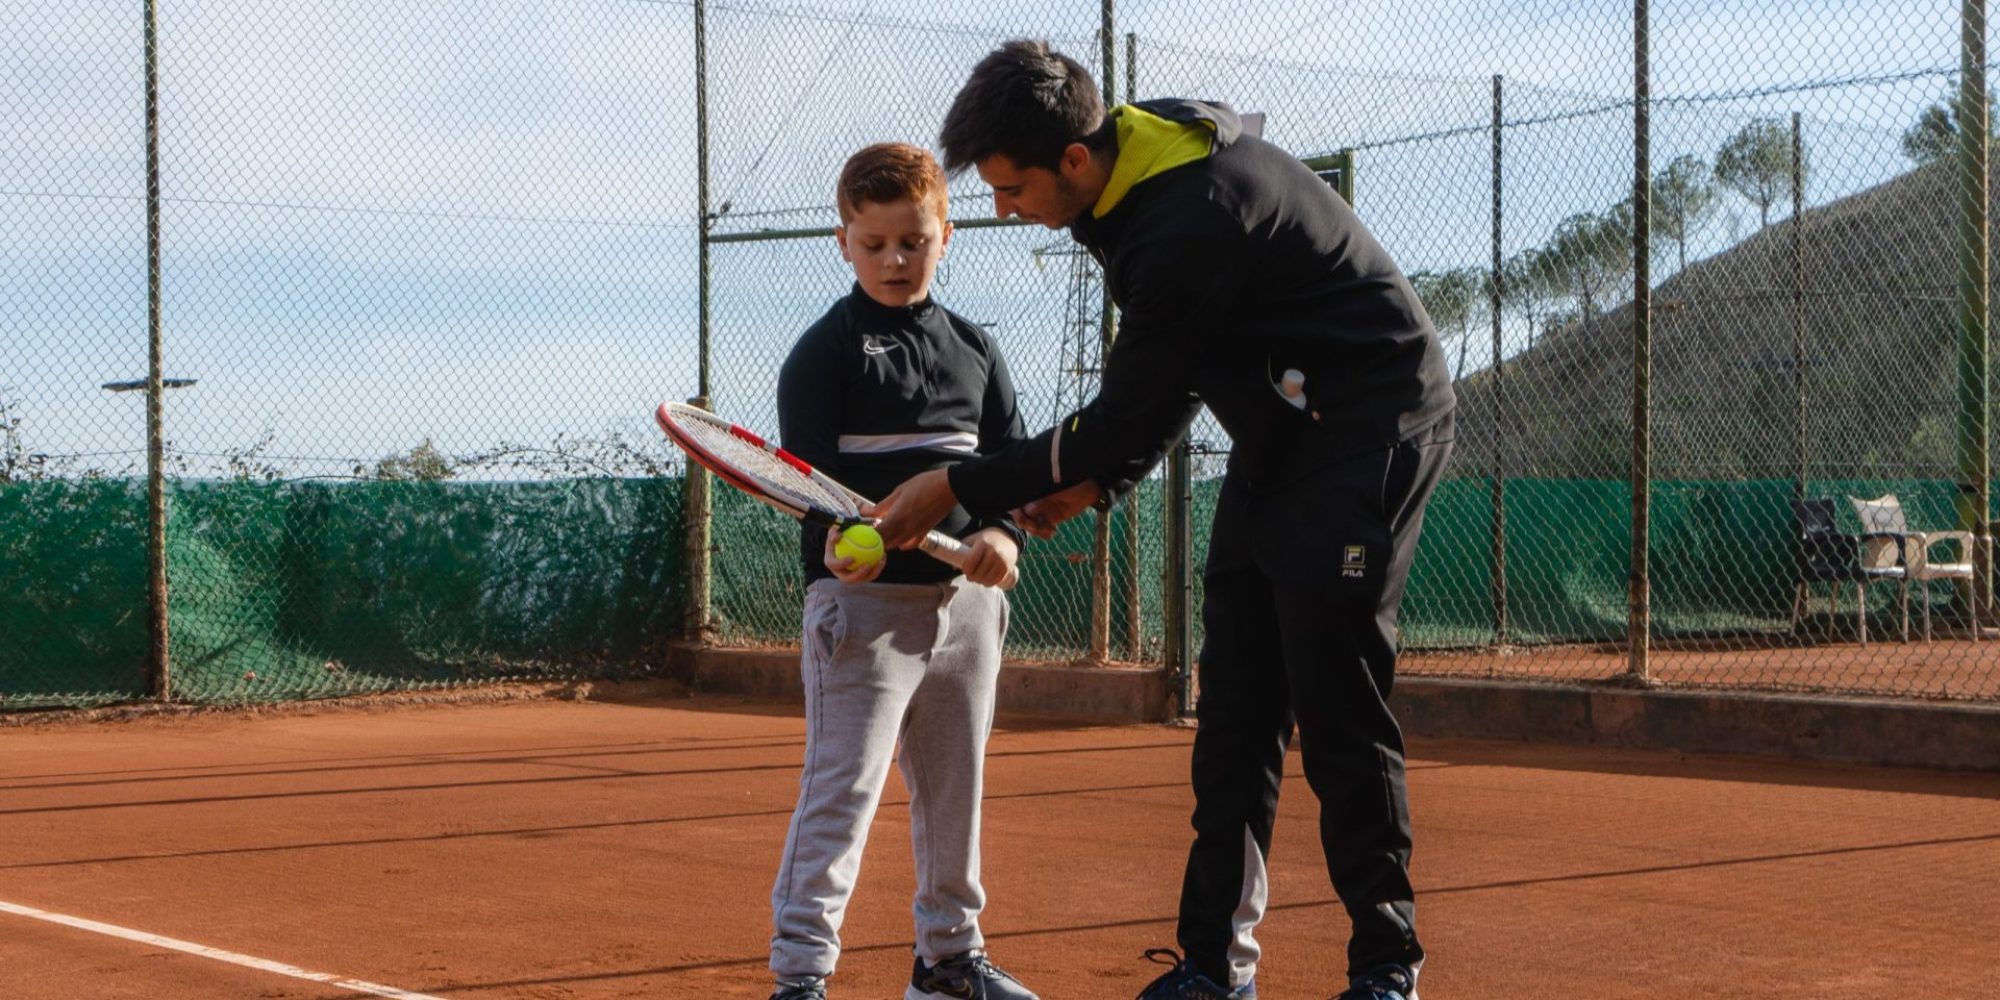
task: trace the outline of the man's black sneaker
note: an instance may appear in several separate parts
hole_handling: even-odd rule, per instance
[[[1254,980],[1232,990],[1216,983],[1196,970],[1192,963],[1170,949],[1148,949],[1143,956],[1149,961],[1173,966],[1168,972],[1157,978],[1142,991],[1137,1000],[1255,1000],[1257,995]]]
[[[1353,977],[1347,990],[1339,994],[1335,1000],[1418,1000],[1415,974],[1409,969],[1400,965],[1390,964],[1376,967]]]
[[[938,961],[936,966],[928,966],[920,956],[915,957],[910,985],[906,991],[905,1000],[933,1000],[938,997],[956,1000],[1038,1000],[1038,996],[1013,977],[992,964],[982,951],[972,951]]]

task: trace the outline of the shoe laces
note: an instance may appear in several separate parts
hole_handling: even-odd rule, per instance
[[[775,993],[769,1000],[826,1000],[825,979],[813,979],[791,983],[780,982]]]
[[[956,978],[999,980],[1018,982],[1014,977],[994,965],[983,952],[974,952],[957,957],[943,960],[931,968],[933,972]]]
[[[1142,957],[1149,962],[1171,966],[1169,970],[1152,980],[1141,992],[1142,997],[1163,984],[1180,972],[1184,961],[1178,952],[1169,948],[1150,948],[1145,950]]]
[[[1340,994],[1339,1000],[1414,1000],[1414,976],[1401,966],[1386,966],[1364,972],[1352,978],[1348,990]]]
[[[1197,972],[1179,952],[1169,948],[1152,948],[1145,951],[1142,956],[1147,961],[1171,966],[1170,970],[1157,977],[1142,990],[1140,996],[1144,998],[1152,995],[1154,990],[1171,984],[1178,987],[1173,994],[1158,994],[1162,997],[1179,997],[1191,1000],[1225,1000],[1234,995],[1232,991],[1217,986]]]

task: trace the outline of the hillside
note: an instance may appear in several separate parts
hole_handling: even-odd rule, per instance
[[[1957,186],[1953,163],[1927,166],[1802,214],[1799,225],[1803,282],[1794,281],[1793,226],[1788,218],[1656,285],[1652,364],[1654,472],[1656,478],[1791,478],[1798,468],[1799,389],[1794,376],[1795,288],[1802,287],[1806,445],[1813,478],[1941,476],[1952,470],[1956,388]],[[1553,331],[1504,366],[1505,413],[1500,412],[1495,373],[1483,370],[1460,381],[1460,472],[1493,471],[1504,435],[1508,475],[1621,479],[1629,474],[1632,368],[1632,312],[1629,302],[1595,320]]]

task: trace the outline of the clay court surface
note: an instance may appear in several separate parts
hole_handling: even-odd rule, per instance
[[[622,701],[412,705],[0,727],[0,993],[11,998],[338,998],[366,996],[365,984],[448,998],[765,997],[768,889],[795,791],[804,728],[796,706],[670,694]],[[1421,926],[1433,955],[1422,992],[1426,1000],[1565,997],[1974,998],[2000,995],[2000,776],[1429,739],[1411,748]],[[1143,948],[1169,944],[1186,835],[1188,730],[1157,725],[1093,726],[1012,717],[995,734],[988,772],[985,926],[995,958],[1051,1000],[1131,997],[1157,969],[1138,960]],[[1261,995],[1269,1000],[1324,1000],[1342,966],[1341,921],[1317,854],[1314,804],[1294,763],[1277,835]],[[903,789],[893,776],[847,921],[834,998],[895,1000],[907,975],[911,873]],[[82,930],[21,909],[122,928]],[[227,953],[189,954],[160,937]]]
[[[1767,636],[1768,645],[1754,645],[1745,639],[1711,644],[1660,642],[1651,649],[1648,673],[1651,683],[1668,688],[1874,696],[1901,698],[1992,702],[2000,693],[2000,631],[1975,643],[1959,635],[1901,642],[1893,635],[1864,645],[1837,642],[1788,644]],[[1402,673],[1438,677],[1555,681],[1584,684],[1616,680],[1630,673],[1630,653],[1621,644],[1525,647],[1496,654],[1492,651],[1419,651],[1405,655],[1398,665]]]

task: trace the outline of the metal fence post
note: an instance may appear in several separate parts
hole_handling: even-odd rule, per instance
[[[707,92],[708,70],[706,43],[706,0],[694,0],[696,96],[699,285],[698,290],[698,395],[688,402],[706,409],[711,405],[710,361],[712,324],[711,277],[711,228],[714,220],[710,210],[709,141]],[[685,462],[683,515],[685,527],[684,554],[688,585],[682,630],[684,638],[702,642],[708,637],[711,605],[710,541],[711,519],[708,473],[694,462]]]
[[[146,0],[144,7],[146,170],[147,181],[146,224],[148,256],[148,370],[146,393],[148,620],[149,642],[149,692],[154,699],[168,702],[172,697],[166,553],[166,502],[164,486],[162,267],[161,263],[157,0]]]
[[[1801,112],[1794,111],[1792,115],[1791,151],[1791,184],[1792,216],[1790,225],[1793,304],[1793,381],[1795,413],[1796,482],[1794,488],[1795,496],[1802,500],[1807,496],[1810,471],[1810,447],[1806,388],[1805,303],[1802,211],[1804,179]]]
[[[1631,562],[1628,599],[1629,681],[1640,685],[1649,684],[1650,622],[1650,567],[1649,563],[1651,362],[1650,215],[1649,0],[1634,0],[1634,21],[1633,304],[1632,491]]]
[[[1492,79],[1490,179],[1491,251],[1489,287],[1489,308],[1495,405],[1496,440],[1492,485],[1492,559],[1491,596],[1494,612],[1494,642],[1504,646],[1509,640],[1509,614],[1507,593],[1506,448],[1508,430],[1502,336],[1502,318],[1506,291],[1503,258],[1503,77],[1497,73]]]
[[[1139,571],[1142,534],[1141,527],[1141,510],[1136,489],[1128,498],[1126,506],[1126,523],[1127,559],[1130,567],[1126,581],[1127,645],[1126,658],[1130,661],[1139,661],[1144,655],[1143,603],[1141,585],[1142,575]],[[1129,102],[1136,99],[1136,75],[1133,62],[1136,40],[1132,33],[1126,34],[1125,86],[1123,100]],[[1110,299],[1106,283],[1105,312],[1112,313],[1115,308]],[[1107,19],[1106,43],[1111,39],[1111,25]],[[1107,76],[1110,76],[1110,63],[1107,55]]]
[[[1191,468],[1192,446],[1190,437],[1184,436],[1169,453],[1166,489],[1166,585],[1163,603],[1165,632],[1164,657],[1167,675],[1181,715],[1192,713],[1196,696],[1192,624],[1192,485]]]
[[[1112,517],[1109,510],[1097,510],[1094,516],[1093,546],[1090,559],[1091,573],[1091,610],[1089,656],[1094,662],[1110,659],[1110,631],[1112,578],[1110,544]],[[1100,13],[1100,84],[1105,107],[1110,108],[1116,101],[1114,17],[1112,0],[1103,0]],[[1108,283],[1100,272],[1100,307],[1098,371],[1100,376],[1115,334],[1114,309]]]
[[[1961,232],[1959,262],[1958,381],[1959,409],[1957,504],[1960,524],[1975,537],[1973,607],[1967,609],[1969,627],[1976,629],[1991,588],[1992,546],[1989,523],[1991,517],[1990,398],[1990,256],[1989,207],[1990,132],[1986,45],[1986,0],[1962,0],[1960,85],[1958,117]]]

